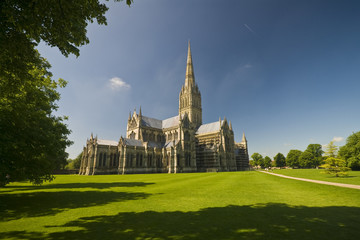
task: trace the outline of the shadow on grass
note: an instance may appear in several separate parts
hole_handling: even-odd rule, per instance
[[[194,212],[160,212],[122,213],[112,216],[98,216],[78,219],[61,226],[46,226],[52,231],[58,228],[60,232],[48,233],[17,231],[4,233],[3,238],[11,237],[15,239],[48,239],[52,240],[73,239],[82,239],[86,240],[101,239],[202,239],[210,240],[215,239],[310,239],[358,239],[360,219],[360,208],[354,207],[309,207],[301,206],[295,207],[284,204],[264,204],[266,205],[238,206],[233,206],[209,208]],[[65,227],[74,227],[82,229],[71,231],[61,231]]]
[[[354,178],[358,178],[358,176],[341,176],[337,177],[333,175],[329,176],[325,176],[328,178],[333,179],[341,179]]]
[[[144,193],[131,193],[125,192],[103,191],[61,191],[57,192],[31,192],[15,194],[4,194],[0,196],[0,221],[13,220],[28,217],[36,217],[40,216],[53,215],[66,210],[85,207],[104,205],[113,202],[142,199],[146,198],[152,194]]]
[[[38,186],[34,185],[30,186],[6,186],[5,188],[1,189],[0,193],[12,192],[17,191],[30,191],[37,190],[58,189],[65,189],[84,188],[103,189],[117,187],[145,187],[145,186],[154,184],[155,183],[133,182],[119,182],[103,183],[99,183],[95,182],[97,183],[72,183],[46,184]]]

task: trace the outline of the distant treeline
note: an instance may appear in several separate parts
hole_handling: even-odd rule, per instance
[[[261,154],[257,153],[252,154],[250,162],[250,166],[257,168],[281,167],[302,168],[316,168],[324,164],[329,157],[333,158],[343,160],[345,166],[354,170],[360,170],[360,131],[355,133],[354,133],[348,137],[345,145],[339,148],[334,145],[334,141],[331,141],[325,148],[324,152],[320,144],[309,144],[306,150],[304,151],[293,149],[289,151],[286,157],[281,153],[278,153],[273,160],[267,156],[263,157]]]

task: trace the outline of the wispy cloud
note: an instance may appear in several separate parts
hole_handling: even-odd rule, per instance
[[[117,91],[123,89],[130,89],[131,87],[131,86],[120,78],[118,77],[114,77],[109,80],[109,85],[112,90]]]
[[[336,136],[331,140],[334,142],[340,142],[344,140],[344,138],[342,137],[336,137]]]
[[[332,141],[335,143],[337,142],[341,142],[345,139],[342,137],[335,137],[337,136],[333,137]],[[330,144],[326,144],[322,145],[323,148],[327,148],[329,145]]]
[[[256,34],[255,31],[246,24],[244,24],[245,28],[247,28],[251,33]]]

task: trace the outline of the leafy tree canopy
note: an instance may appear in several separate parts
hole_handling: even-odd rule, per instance
[[[315,157],[321,157],[324,152],[323,153],[322,146],[319,144],[309,144],[306,150],[305,151],[309,152]]]
[[[105,4],[100,4],[98,0],[78,0],[74,1],[68,0],[2,0],[0,3],[0,40],[1,44],[0,59],[0,77],[8,79],[19,78],[26,79],[30,79],[29,73],[33,67],[28,63],[39,63],[35,47],[41,40],[53,47],[57,47],[65,57],[71,54],[79,56],[79,47],[90,42],[86,35],[86,26],[96,20],[98,24],[107,24],[105,14],[108,9]],[[126,0],[127,4],[130,5],[132,1]]]
[[[267,168],[271,167],[271,162],[272,162],[270,157],[266,156],[263,161],[263,165],[262,166],[263,168]]]
[[[316,167],[316,160],[314,156],[311,152],[307,151],[303,151],[299,159],[300,167],[305,168],[312,168]]]
[[[255,166],[263,165],[263,159],[262,155],[258,153],[253,153],[251,157],[254,162]]]
[[[336,158],[337,154],[338,148],[335,144],[334,146],[334,141],[330,141],[330,142],[327,146],[326,144],[325,154],[323,154],[327,157],[329,157]]]
[[[328,174],[334,175],[337,177],[343,176],[347,176],[348,174],[347,172],[351,169],[347,167],[346,168],[346,164],[345,160],[337,158],[331,157],[329,157],[325,159],[325,164],[321,165],[322,168],[325,168],[324,172]]]
[[[278,153],[274,158],[275,166],[278,167],[282,167],[286,166],[286,161],[285,157],[282,153]]]
[[[0,5],[0,110],[0,185],[5,185],[9,176],[12,181],[26,179],[37,184],[52,179],[51,171],[62,165],[67,157],[65,149],[71,142],[66,138],[70,132],[63,122],[64,118],[57,117],[52,114],[57,108],[56,102],[61,97],[55,89],[66,86],[66,82],[62,80],[56,81],[51,79],[52,75],[48,70],[51,66],[45,59],[41,58],[35,48],[41,40],[53,47],[57,47],[65,57],[70,54],[79,55],[79,47],[90,42],[85,33],[88,24],[96,20],[98,24],[106,24],[105,13],[108,9],[105,4],[100,4],[98,0],[1,0]],[[133,0],[127,0],[126,2],[129,6]]]
[[[58,168],[66,162],[67,154],[65,150],[71,143],[66,136],[71,132],[63,122],[64,118],[55,116],[52,114],[58,107],[55,102],[61,97],[56,88],[65,86],[66,82],[61,79],[57,81],[52,80],[52,74],[48,71],[50,64],[44,59],[37,55],[38,59],[41,64],[35,65],[31,65],[32,70],[29,73],[29,77],[25,80],[15,78],[16,82],[16,87],[14,87],[14,82],[0,77],[0,146],[0,185],[5,185],[4,179],[9,175],[11,181],[23,180],[27,179],[36,184],[40,184],[45,180],[52,180],[52,171]]]
[[[302,153],[302,151],[298,150],[290,150],[287,155],[286,160],[286,165],[290,167],[297,168],[301,167],[300,166],[300,162],[299,159]]]
[[[67,169],[71,169],[71,170],[75,169],[79,169],[80,167],[82,157],[83,153],[81,152],[76,158],[72,160],[71,158],[70,161],[68,159],[68,163],[65,168]]]
[[[354,133],[348,137],[345,145],[341,147],[340,146],[339,154],[340,158],[344,159],[346,162],[348,167],[349,167],[353,170],[360,170],[360,131],[355,133]]]
[[[249,160],[249,162],[250,166],[255,167],[256,166],[254,160]]]
[[[299,161],[300,159],[300,166],[304,168],[314,168],[320,165],[322,161],[322,154],[324,153],[320,144],[309,144],[307,148],[301,155]]]

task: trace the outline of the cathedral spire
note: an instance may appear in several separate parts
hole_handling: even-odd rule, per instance
[[[193,67],[191,51],[190,43],[190,39],[189,41],[188,44],[188,48],[187,65],[186,70],[185,83],[185,87],[193,87],[195,84],[195,80]]]
[[[195,82],[191,51],[190,42],[189,40],[188,47],[188,51],[186,71],[185,78],[185,83],[182,88],[179,95],[179,116],[183,116],[186,112],[190,122],[197,128],[202,124],[202,116],[201,99],[201,95],[199,90]]]

